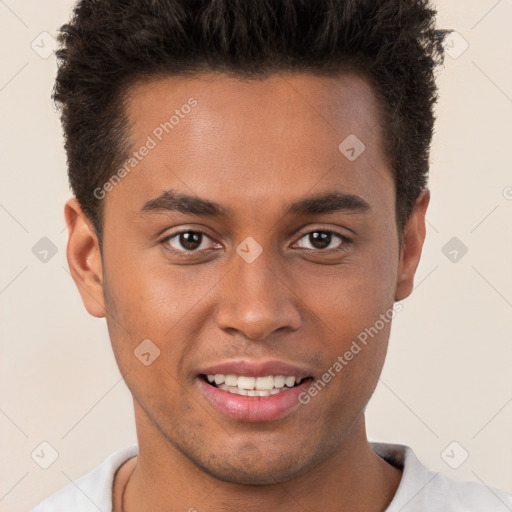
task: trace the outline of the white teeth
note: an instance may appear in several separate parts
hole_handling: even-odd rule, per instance
[[[274,377],[274,387],[279,389],[285,386],[285,376],[278,376]]]
[[[220,389],[244,396],[270,396],[286,390],[301,383],[303,379],[300,379],[293,376],[267,376],[261,377],[241,376],[237,376],[233,374],[226,375],[222,374],[208,374],[207,379],[210,384],[215,384]]]
[[[285,385],[289,387],[293,387],[295,384],[295,377],[291,376],[285,378]]]
[[[237,386],[238,381],[238,377],[235,375],[226,375],[225,380],[225,384],[228,386],[233,386],[233,387]]]
[[[258,377],[256,380],[256,384],[255,389],[260,390],[270,390],[274,388],[274,377],[272,376],[269,376],[265,377]]]
[[[240,389],[249,390],[254,389],[256,380],[254,377],[240,376],[238,378],[238,386]]]

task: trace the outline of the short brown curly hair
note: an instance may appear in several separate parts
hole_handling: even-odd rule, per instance
[[[75,7],[71,20],[60,28],[57,56],[59,67],[52,98],[61,109],[70,185],[84,212],[93,223],[101,245],[103,209],[101,201],[93,194],[129,156],[130,146],[123,101],[127,88],[142,78],[158,74],[173,75],[209,71],[223,72],[248,77],[286,71],[326,74],[347,70],[356,71],[369,81],[377,97],[387,157],[395,175],[397,224],[400,234],[421,190],[426,185],[437,95],[434,70],[444,59],[443,40],[449,31],[435,28],[435,11],[427,0],[80,0]]]

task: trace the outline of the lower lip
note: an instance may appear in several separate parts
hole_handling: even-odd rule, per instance
[[[207,399],[217,410],[233,419],[250,422],[255,422],[270,421],[280,419],[291,411],[300,404],[298,397],[310,386],[310,379],[307,379],[299,385],[276,394],[263,397],[250,397],[231,393],[212,386],[200,378],[199,383],[202,390]]]

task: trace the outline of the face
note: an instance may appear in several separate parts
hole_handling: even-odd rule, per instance
[[[374,95],[364,79],[349,75],[333,78],[291,74],[250,81],[224,76],[199,75],[193,78],[165,78],[137,84],[126,100],[132,143],[137,155],[116,181],[105,187],[103,261],[99,257],[90,225],[72,201],[67,206],[68,221],[76,211],[79,220],[70,236],[68,255],[86,307],[92,315],[106,318],[116,360],[136,403],[137,426],[160,439],[208,474],[229,482],[260,484],[284,481],[303,474],[342,449],[354,433],[376,384],[384,361],[394,302],[409,295],[424,236],[422,221],[428,199],[424,193],[406,228],[403,247],[399,248],[395,214],[395,190],[392,173],[384,157]]]

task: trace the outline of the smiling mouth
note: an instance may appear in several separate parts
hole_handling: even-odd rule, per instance
[[[214,374],[204,375],[200,377],[210,385],[226,392],[242,396],[257,397],[265,397],[282,393],[299,386],[303,382],[312,378],[297,378],[293,376],[280,375],[276,376],[268,375],[269,376],[256,377],[230,374],[226,375],[222,374]]]

